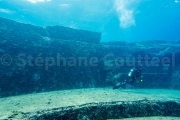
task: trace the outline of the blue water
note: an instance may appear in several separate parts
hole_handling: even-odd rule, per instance
[[[146,40],[180,40],[180,34],[179,36],[180,26],[180,21],[179,23],[180,15],[180,2],[177,0],[0,0],[0,17],[3,17],[18,21],[32,24],[40,26],[55,25],[61,25],[73,28],[102,32],[102,42],[108,41],[121,40],[129,41]]]

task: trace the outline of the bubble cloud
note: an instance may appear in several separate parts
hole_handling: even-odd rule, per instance
[[[115,8],[117,12],[119,19],[120,23],[120,27],[123,28],[127,28],[133,26],[135,26],[136,22],[135,21],[136,8],[138,4],[140,1],[138,0],[115,0]]]
[[[175,3],[179,3],[179,1],[177,0],[175,0]]]

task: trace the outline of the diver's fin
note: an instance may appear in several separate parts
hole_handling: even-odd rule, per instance
[[[115,89],[118,89],[122,86],[120,85],[116,86],[115,87],[114,85],[113,90]]]
[[[120,87],[124,87],[124,85],[125,85],[129,82],[126,81],[124,82],[120,84],[120,83],[117,85],[113,87],[113,91],[115,89],[119,89]]]

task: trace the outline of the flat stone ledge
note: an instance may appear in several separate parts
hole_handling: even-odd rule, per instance
[[[0,104],[1,102],[0,111],[0,119],[31,119],[35,120],[42,119],[46,120],[57,119],[61,120],[62,119],[82,119],[86,120],[93,119],[114,119],[131,118],[138,117],[161,116],[169,116],[180,117],[180,91],[176,90],[149,89],[126,89],[112,90],[112,88],[93,88],[89,89],[84,89],[66,90],[31,94],[4,98],[0,98]]]

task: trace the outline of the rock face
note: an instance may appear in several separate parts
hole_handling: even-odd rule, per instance
[[[24,118],[33,119],[43,119],[47,120],[60,119],[81,119],[85,120],[98,119],[118,119],[127,118],[155,116],[174,116],[178,117],[180,116],[179,111],[180,113],[180,108],[179,110],[180,104],[177,102],[159,102],[143,100],[144,101],[124,102],[112,102],[108,103],[90,104],[85,104],[81,106],[72,106],[65,108],[58,108],[51,110],[43,111],[39,111],[33,115],[29,116],[31,115],[27,114],[23,116]],[[13,116],[9,117],[11,118],[15,117]]]
[[[171,78],[171,88],[180,89],[180,65],[175,67],[174,66]]]
[[[50,37],[52,38],[59,39],[68,40],[72,40],[84,42],[89,43],[94,43],[98,44],[100,42],[101,38],[101,33],[96,32],[92,32],[83,30],[78,30],[66,27],[60,26],[47,26],[46,29],[48,32]]]
[[[127,74],[131,68],[141,62],[143,66],[143,82],[137,81],[134,86],[141,88],[169,88],[172,84],[172,75],[174,68],[180,64],[179,59],[180,54],[179,46],[180,46],[178,41],[171,42],[163,41],[150,41],[134,43],[118,42],[103,43],[99,44],[101,33],[78,30],[58,26],[43,28],[27,24],[20,23],[6,19],[0,17],[0,55],[1,59],[0,70],[0,96],[5,96],[35,92],[47,91],[61,89],[70,89],[88,87],[102,87],[107,86],[110,84],[114,84],[114,81],[122,81],[127,78]],[[139,56],[143,57],[143,59],[139,60]],[[145,59],[146,56],[150,57],[149,59]],[[160,65],[156,66],[158,62]]]

